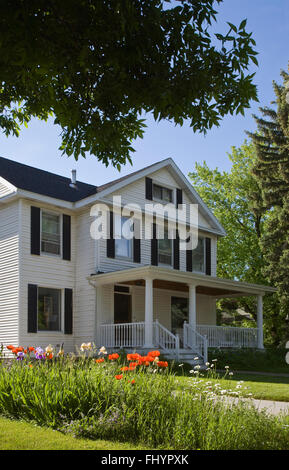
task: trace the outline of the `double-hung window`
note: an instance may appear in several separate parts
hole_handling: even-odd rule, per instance
[[[205,271],[205,238],[201,237],[198,238],[198,243],[197,247],[193,250],[192,251],[192,270],[193,272],[197,272],[204,273]]]
[[[133,241],[132,222],[130,218],[121,216],[115,216],[115,256],[119,258],[126,258],[132,260],[133,256]]]
[[[173,190],[169,188],[153,183],[152,188],[153,196],[153,200],[158,201],[165,203],[169,203],[173,202]]]
[[[61,215],[46,211],[42,211],[41,224],[41,252],[56,255],[60,255],[61,247],[61,220],[60,216]]]
[[[39,287],[38,290],[38,310],[37,327],[38,331],[61,331],[61,289],[55,289]]]
[[[169,236],[169,231],[167,226],[165,226],[164,229],[164,237],[158,239],[158,263],[159,265],[172,266],[173,256],[173,241]]]

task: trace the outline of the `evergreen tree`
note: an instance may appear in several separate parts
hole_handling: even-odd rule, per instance
[[[285,341],[289,339],[289,115],[288,90],[289,74],[282,70],[283,85],[272,82],[277,100],[272,103],[276,108],[260,107],[261,117],[254,116],[257,124],[257,132],[248,134],[252,138],[256,151],[257,158],[253,168],[253,172],[261,189],[261,198],[253,194],[255,201],[254,210],[259,211],[261,207],[269,211],[269,215],[266,221],[261,239],[261,247],[265,260],[263,272],[278,289],[280,304],[280,310],[274,323],[275,327],[271,334],[276,336],[276,340]]]

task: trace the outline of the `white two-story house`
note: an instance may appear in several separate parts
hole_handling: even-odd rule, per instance
[[[216,277],[217,251],[218,238],[226,235],[223,228],[176,165],[172,159],[167,159],[103,185],[95,186],[79,182],[0,157],[0,343],[28,346],[64,345],[65,352],[71,352],[83,342],[90,342],[113,349],[117,348],[142,349],[157,347],[169,356],[183,357],[197,354],[206,359],[207,347],[263,347],[262,296],[275,290],[271,287],[251,284]],[[159,204],[185,205],[198,204],[198,242],[194,249],[181,250],[177,230],[173,239],[169,237],[165,227],[163,239],[156,238],[157,222],[152,218],[152,238],[142,236],[146,229],[144,214],[146,204],[155,202]],[[216,325],[216,300],[223,297],[244,296],[256,296],[257,328],[220,327]],[[133,203],[140,207],[141,235],[130,239],[122,236],[115,238],[113,229],[126,221],[126,217],[113,212],[112,202],[115,196],[121,199],[121,206]],[[107,238],[92,237],[92,225],[95,220],[94,204],[105,204],[109,209],[109,234]]]

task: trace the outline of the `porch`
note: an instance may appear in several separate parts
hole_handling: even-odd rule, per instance
[[[263,317],[262,300],[265,293],[274,292],[273,288],[266,286],[237,282],[205,275],[152,266],[144,266],[139,268],[125,269],[117,272],[101,273],[90,276],[87,280],[96,288],[96,309],[95,338],[96,344],[112,348],[140,349],[159,348],[168,356],[178,358],[185,353],[199,356],[206,361],[208,347],[263,348]],[[216,325],[216,317],[213,312],[212,308],[218,298],[239,296],[244,295],[256,297],[257,321],[257,328],[220,327]],[[178,295],[187,300],[187,317],[173,329],[172,313],[169,301],[173,295]],[[135,302],[130,316],[129,313],[129,302],[124,302],[124,307],[119,307],[123,302],[121,296],[130,295],[131,292],[137,292],[141,301]],[[105,285],[111,287],[109,298],[112,306],[104,308],[103,299]]]

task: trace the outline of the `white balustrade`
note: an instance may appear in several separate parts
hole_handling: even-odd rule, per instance
[[[257,339],[257,328],[228,327],[226,326],[201,325],[197,325],[197,330],[202,336],[206,335],[208,342],[208,347],[233,347],[254,348],[258,346]]]

